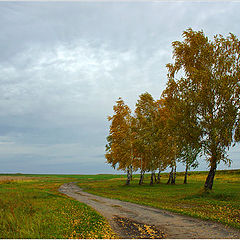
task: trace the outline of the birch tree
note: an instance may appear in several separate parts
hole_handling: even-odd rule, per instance
[[[111,123],[110,128],[109,135],[107,138],[108,143],[106,146],[106,152],[105,156],[108,163],[112,165],[115,168],[118,164],[118,170],[123,170],[127,172],[127,179],[126,184],[128,185],[130,184],[132,167],[134,155],[133,157],[133,135],[131,130],[132,118],[130,109],[124,102],[120,97],[116,102],[117,103],[113,108],[114,112],[113,117],[109,116],[108,119]]]
[[[216,35],[213,40],[209,40],[202,31],[195,31],[189,29],[183,32],[183,41],[172,42],[174,63],[167,65],[169,73],[168,75],[171,81],[175,81],[181,89],[181,98],[196,111],[197,122],[197,126],[201,131],[200,138],[202,151],[206,157],[210,168],[204,187],[207,189],[212,189],[214,177],[218,164],[222,161],[229,165],[231,162],[227,155],[227,151],[231,145],[240,140],[239,134],[240,130],[239,122],[240,116],[240,103],[239,99],[240,89],[239,83],[240,77],[240,66],[239,62],[240,44],[239,40],[231,33],[225,38],[221,35]]]
[[[156,165],[157,160],[157,156],[156,149],[157,151],[156,135],[157,131],[156,124],[156,117],[157,111],[156,104],[153,98],[150,93],[145,93],[140,95],[136,105],[135,113],[137,121],[137,131],[138,147],[143,156],[142,158],[147,162],[146,167],[151,173],[151,180],[150,184],[152,185],[155,179],[155,172],[157,164]],[[142,179],[143,169],[141,169],[141,177]]]

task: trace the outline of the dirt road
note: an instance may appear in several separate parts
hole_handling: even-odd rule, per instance
[[[198,219],[173,213],[167,211],[123,201],[101,197],[84,192],[77,186],[73,183],[66,183],[59,188],[59,191],[81,202],[85,203],[93,208],[105,217],[109,222],[114,231],[117,233],[120,238],[161,238],[184,239],[192,239],[196,238],[199,239],[203,238],[208,239],[218,239],[222,238],[227,239],[240,239],[240,231],[232,228],[226,227],[224,225],[208,221],[205,221]]]

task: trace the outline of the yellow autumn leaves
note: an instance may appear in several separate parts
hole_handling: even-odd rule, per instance
[[[240,41],[231,32],[226,38],[217,34],[212,41],[201,31],[194,31],[188,28],[183,34],[183,41],[172,42],[174,62],[167,64],[168,74],[168,80],[167,85],[160,98],[156,100],[148,93],[141,94],[136,104],[134,115],[121,98],[115,103],[113,116],[109,117],[110,125],[109,134],[107,138],[106,155],[107,162],[118,169],[128,171],[128,183],[133,171],[140,170],[142,175],[146,172],[151,172],[153,177],[157,170],[161,171],[168,167],[172,168],[168,183],[175,183],[176,169],[177,163],[182,162],[186,167],[185,184],[188,170],[197,166],[197,156],[204,156],[210,168],[208,176],[204,185],[206,190],[212,189],[214,176],[218,164],[222,161],[228,164],[232,163],[227,154],[228,148],[236,142],[240,141],[240,87],[239,83],[240,71],[239,57],[240,53]]]

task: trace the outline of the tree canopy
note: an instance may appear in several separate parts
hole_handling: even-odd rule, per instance
[[[135,170],[139,169],[143,172],[149,171],[155,174],[156,169],[163,170],[168,166],[172,169],[170,175],[172,184],[175,180],[177,161],[186,164],[186,174],[190,167],[194,168],[198,165],[197,156],[204,156],[210,168],[205,184],[205,189],[212,189],[214,176],[218,164],[222,161],[227,164],[232,163],[227,154],[229,147],[240,141],[240,66],[239,62],[240,42],[235,35],[230,33],[225,39],[222,35],[217,35],[211,40],[201,31],[194,31],[190,28],[183,32],[183,41],[176,41],[172,43],[173,51],[173,63],[166,64],[168,71],[168,81],[160,99],[156,100],[148,93],[141,94],[136,104],[136,108],[133,115],[121,98],[114,107],[114,115],[108,118],[111,122],[110,133],[107,139],[106,154],[107,161],[114,167],[118,164],[118,169],[127,169],[131,166]]]

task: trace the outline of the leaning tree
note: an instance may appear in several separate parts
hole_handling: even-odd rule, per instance
[[[116,102],[117,103],[113,108],[114,112],[113,116],[109,116],[108,119],[111,123],[108,137],[107,138],[106,152],[105,156],[109,165],[110,163],[114,169],[118,164],[118,170],[122,170],[127,171],[127,180],[126,184],[129,185],[130,183],[132,170],[133,160],[133,135],[131,129],[132,118],[130,109],[124,102],[120,97]]]
[[[203,153],[209,163],[210,169],[205,184],[205,189],[212,189],[214,177],[218,164],[222,161],[229,164],[231,163],[226,151],[236,142],[240,141],[240,102],[239,98],[240,90],[240,64],[239,60],[240,46],[240,42],[235,35],[230,33],[225,39],[222,35],[217,35],[211,40],[201,31],[195,31],[189,29],[183,32],[184,41],[176,41],[172,43],[173,49],[173,54],[174,64],[167,64],[169,81],[175,81],[178,85],[180,90],[180,98],[186,105],[191,106],[191,114],[196,117],[196,126],[200,131],[200,145]]]

